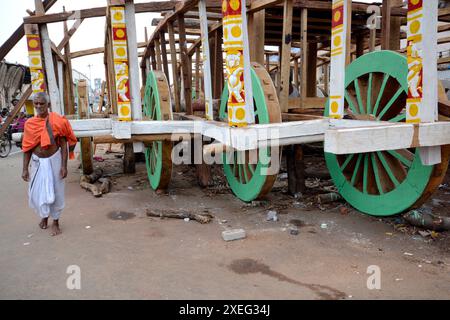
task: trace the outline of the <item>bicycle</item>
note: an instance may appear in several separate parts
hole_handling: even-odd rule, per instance
[[[7,132],[5,132],[0,138],[0,158],[6,158],[9,154],[11,150],[12,146],[12,143],[10,134]]]

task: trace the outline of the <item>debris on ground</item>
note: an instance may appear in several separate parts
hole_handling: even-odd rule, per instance
[[[328,227],[329,226],[325,223],[322,223],[320,227],[322,228],[320,229],[327,229]]]
[[[228,241],[230,241],[242,239],[246,238],[246,233],[244,229],[232,229],[230,230],[226,230],[222,232],[222,236],[223,240]]]
[[[450,217],[444,217],[435,215],[429,212],[425,212],[420,210],[413,210],[403,215],[404,220],[411,224],[411,225],[435,231],[446,231],[450,230]]]
[[[340,200],[342,199],[342,196],[339,194],[334,192],[330,192],[332,193],[321,194],[317,196],[317,200],[319,204],[323,204]]]
[[[183,219],[183,220],[187,218],[191,220],[195,220],[200,223],[203,224],[209,223],[214,217],[214,216],[207,212],[201,213],[190,212],[183,210],[184,211],[169,210],[147,209],[146,212],[147,216],[152,217],[168,218]]]
[[[267,212],[266,221],[274,221],[274,222],[278,221],[277,211],[276,211],[271,210]]]
[[[298,235],[299,233],[299,229],[295,226],[291,226],[293,227],[289,227],[289,233],[292,235]]]
[[[82,175],[80,179],[80,186],[84,189],[91,191],[94,197],[101,197],[102,195],[110,192],[112,184],[110,179],[104,177],[102,178],[103,174],[103,170],[97,167],[92,174],[88,175]],[[100,185],[96,184],[95,185],[96,181],[100,183]]]

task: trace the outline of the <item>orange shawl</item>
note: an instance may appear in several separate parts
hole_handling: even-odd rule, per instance
[[[46,125],[47,118],[42,118],[35,116],[25,122],[24,135],[23,134],[22,148],[23,152],[29,151],[40,145],[43,149],[48,148],[51,144],[51,140]],[[74,159],[73,151],[77,142],[77,138],[76,138],[69,122],[65,117],[53,112],[49,112],[49,123],[52,129],[55,141],[59,137],[64,137],[67,139],[69,146],[69,158]]]

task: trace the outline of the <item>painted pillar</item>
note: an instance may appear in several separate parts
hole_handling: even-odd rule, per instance
[[[346,53],[347,34],[348,22],[347,16],[348,12],[347,8],[348,4],[348,0],[333,0],[332,7],[332,28],[331,51],[330,83],[329,102],[329,117],[333,118],[342,119],[344,115],[345,79]]]
[[[199,9],[200,25],[201,29],[202,51],[202,59],[203,71],[204,85],[205,107],[205,115],[208,120],[214,120],[213,107],[213,102],[211,80],[212,80],[211,71],[209,39],[208,26],[206,6],[206,0],[200,0],[198,4]]]
[[[408,0],[407,28],[407,37],[408,45],[407,50],[408,72],[408,91],[406,121],[407,123],[433,122],[438,119],[438,90],[437,59],[438,1]],[[425,147],[419,148],[419,152],[422,163],[426,165],[433,165],[441,162],[441,149],[439,145],[432,147]]]
[[[408,45],[407,49],[408,73],[408,87],[407,112],[406,121],[410,123],[427,122],[433,122],[437,120],[437,103],[438,99],[437,78],[437,29],[438,7],[437,1],[410,0],[408,2],[407,29],[407,37]]]
[[[28,50],[30,71],[31,75],[31,82],[33,94],[46,91],[45,76],[43,65],[43,59],[41,51],[42,49],[42,43],[39,35],[39,31],[37,25],[26,25],[25,28]]]
[[[229,125],[241,127],[246,126],[255,122],[251,81],[251,70],[248,39],[246,9],[246,4],[245,0],[222,0],[223,24],[223,29],[224,49],[226,56],[226,76],[229,93],[228,102],[228,111]]]
[[[109,8],[110,12],[113,53],[114,68],[115,74],[115,82],[117,94],[117,107],[119,120],[126,121],[131,121],[131,102],[130,95],[129,72],[129,67],[127,47],[127,36],[125,16],[125,6],[112,6]]]

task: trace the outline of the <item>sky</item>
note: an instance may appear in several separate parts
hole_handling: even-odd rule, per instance
[[[26,9],[34,10],[34,0],[0,0],[0,43],[4,43],[23,21],[23,17],[28,15]],[[104,46],[104,37],[105,17],[85,19],[77,31],[70,40],[70,44],[72,52]],[[105,79],[105,74],[103,60],[103,54],[99,54],[73,59],[72,62],[73,68],[89,77]],[[106,6],[106,0],[59,0],[47,13],[55,13],[63,11],[63,6],[68,10],[73,10]],[[153,31],[155,27],[151,27],[151,20],[156,17],[160,16],[159,13],[138,13],[136,17],[137,34],[138,42],[143,42],[145,38],[144,28],[147,27],[149,36]],[[24,37],[6,57],[6,61],[13,63],[17,63],[28,65],[27,47]],[[54,43],[59,44],[63,37],[63,23],[53,23],[49,25],[49,31],[50,37]],[[135,3],[148,2],[148,0],[135,0]],[[359,0],[362,2],[378,2],[371,0]],[[69,21],[68,27],[72,27],[73,21]]]
[[[28,15],[26,9],[34,10],[34,0],[0,0],[0,43],[4,43],[23,21],[23,17]],[[104,46],[104,37],[105,17],[94,18],[85,19],[71,39],[70,44],[72,52]],[[103,59],[103,54],[93,55],[72,59],[73,68],[89,77],[105,79],[105,73]],[[55,13],[63,11],[63,6],[68,10],[74,10],[106,6],[107,0],[59,0],[47,13]],[[145,38],[145,33],[144,28],[147,27],[150,36],[155,27],[151,27],[151,20],[161,15],[153,13],[140,13],[136,15],[136,25],[138,42],[143,42]],[[17,63],[28,65],[28,56],[25,36],[6,57],[6,61],[13,63]],[[54,43],[59,44],[63,37],[63,23],[53,23],[48,26],[50,37]],[[69,30],[74,22],[68,21]],[[149,2],[139,0],[134,3]]]

